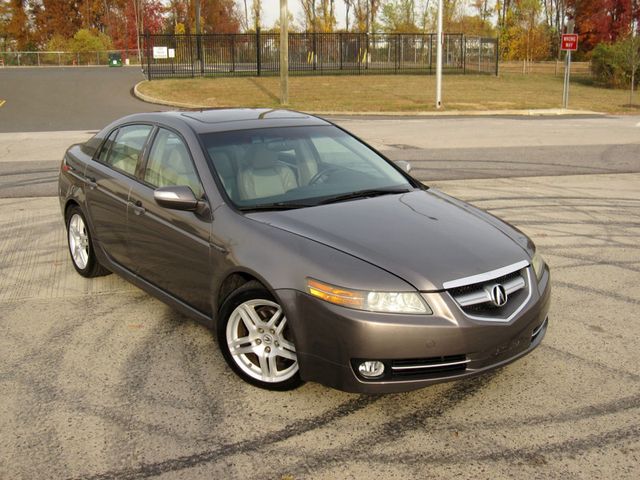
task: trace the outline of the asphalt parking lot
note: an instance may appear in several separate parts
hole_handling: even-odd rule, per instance
[[[552,268],[554,287],[549,330],[541,347],[528,356],[500,370],[467,381],[438,385],[410,393],[381,396],[353,395],[310,384],[288,393],[260,391],[240,381],[225,365],[212,334],[114,275],[89,281],[77,276],[69,260],[58,202],[50,193],[61,148],[88,135],[85,130],[56,134],[0,134],[0,451],[0,478],[134,479],[139,478],[227,478],[250,479],[489,478],[636,479],[640,474],[640,326],[640,166],[638,118],[592,120],[501,120],[506,145],[500,146],[498,133],[492,143],[482,126],[492,122],[454,120],[419,124],[398,120],[344,120],[344,125],[381,147],[413,158],[419,177],[427,179],[430,165],[435,169],[430,184],[506,219],[530,234]],[[576,155],[570,155],[571,146],[552,141],[555,121],[559,129],[574,121],[593,129],[572,140]],[[413,141],[406,132],[422,128],[431,140]],[[533,141],[516,143],[519,130],[532,132]],[[460,137],[460,142],[447,145],[445,135]],[[614,132],[605,126],[626,125]]]

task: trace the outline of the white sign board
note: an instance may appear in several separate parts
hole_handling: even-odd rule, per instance
[[[171,48],[169,48],[168,51],[168,57],[171,58],[175,58],[175,49]]]
[[[153,58],[156,59],[164,59],[168,58],[168,50],[166,46],[154,46],[153,49]]]

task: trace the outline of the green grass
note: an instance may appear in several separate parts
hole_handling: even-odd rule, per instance
[[[434,110],[435,77],[420,75],[389,75],[341,76],[292,76],[289,80],[290,108],[306,111],[413,112]],[[563,81],[561,76],[537,74],[533,75],[505,74],[497,77],[480,75],[447,75],[443,77],[443,102],[446,110],[487,110],[561,108]],[[141,84],[139,88],[142,93],[160,99],[206,107],[279,107],[279,77],[241,77],[237,78],[207,78],[155,80]],[[575,79],[571,84],[569,108],[614,113],[637,112],[637,108],[629,106],[628,91],[603,88],[592,84],[590,80],[583,77]]]

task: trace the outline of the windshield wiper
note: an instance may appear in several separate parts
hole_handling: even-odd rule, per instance
[[[254,211],[283,210],[287,210],[301,208],[309,207],[315,204],[300,203],[280,202],[273,202],[275,203],[260,204],[252,206],[247,206],[239,207],[239,210],[247,212]]]
[[[318,205],[334,203],[354,199],[371,197],[392,194],[397,194],[406,193],[411,190],[405,188],[397,189],[388,189],[369,189],[358,191],[348,193],[329,198],[321,201],[317,203]]]

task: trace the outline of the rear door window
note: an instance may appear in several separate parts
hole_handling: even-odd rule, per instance
[[[124,172],[130,175],[135,175],[138,162],[143,149],[152,127],[148,125],[129,125],[120,128],[112,144],[106,160],[102,159],[102,151],[100,156],[102,160],[116,169]],[[108,143],[112,136],[106,141]]]

